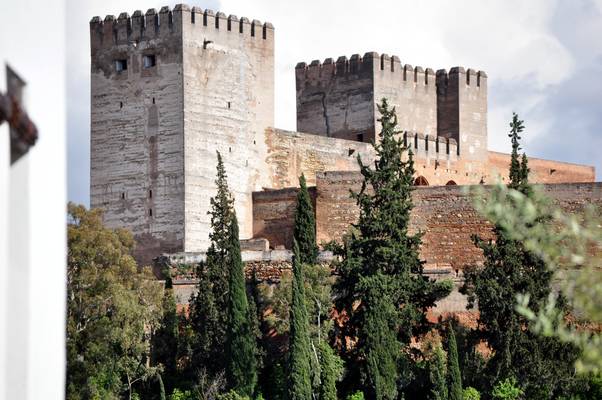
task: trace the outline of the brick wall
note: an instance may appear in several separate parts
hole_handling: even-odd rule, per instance
[[[465,188],[458,186],[442,186],[438,187],[417,187],[413,194],[414,206],[411,219],[411,232],[423,231],[421,256],[429,266],[450,266],[454,270],[461,270],[467,265],[482,262],[482,253],[472,244],[471,235],[476,234],[485,238],[491,237],[491,225],[473,209],[470,198],[465,194]],[[333,239],[339,240],[348,229],[350,224],[358,219],[358,210],[354,202],[349,196],[349,189],[360,190],[361,176],[356,172],[329,172],[318,175],[317,182],[316,214],[317,218],[317,238],[319,243]],[[596,204],[602,206],[602,183],[570,183],[566,184],[550,184],[542,186],[544,193],[554,200],[556,204],[568,212],[577,212],[588,204]]]
[[[271,248],[282,246],[289,249],[292,248],[294,223],[294,218],[298,188],[287,188],[287,189],[263,191],[253,193],[253,236],[257,238],[264,238],[268,240]],[[315,187],[310,187],[309,192],[315,209],[315,202],[316,194]]]

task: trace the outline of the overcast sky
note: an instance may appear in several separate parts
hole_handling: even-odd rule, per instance
[[[295,130],[295,94],[294,67],[297,62],[375,51],[399,56],[402,63],[438,69],[456,66],[485,70],[489,77],[489,149],[508,152],[509,144],[506,131],[513,110],[525,120],[524,146],[529,156],[594,165],[599,179],[602,169],[602,19],[602,0],[495,0],[406,1],[312,0],[295,1],[273,0],[207,0],[188,4],[273,23],[276,30],[276,127]],[[96,15],[118,14],[125,11],[131,14],[137,9],[159,8],[163,5],[173,6],[176,2],[148,0],[67,0],[68,102],[68,124],[69,200],[89,205],[89,125],[90,113],[89,20]]]

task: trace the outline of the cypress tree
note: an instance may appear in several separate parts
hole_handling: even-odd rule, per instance
[[[543,305],[551,291],[552,274],[538,256],[526,250],[521,243],[511,239],[509,233],[499,226],[494,226],[495,240],[485,241],[475,236],[475,244],[482,249],[485,259],[483,268],[474,267],[466,271],[464,285],[462,292],[468,295],[469,307],[477,303],[479,308],[479,333],[493,350],[493,356],[488,360],[485,373],[487,377],[486,382],[497,382],[517,376],[529,399],[544,399],[555,398],[565,393],[575,383],[573,365],[577,354],[571,346],[562,344],[556,339],[536,336],[528,328],[527,320],[516,312],[516,295],[529,292],[532,301],[531,308],[536,311]],[[526,155],[519,156],[521,133],[524,129],[523,121],[513,114],[510,133],[512,148],[509,176],[509,187],[530,196],[532,190],[528,182],[528,163]],[[550,216],[541,215],[538,223],[544,223]]]
[[[508,135],[511,139],[512,152],[511,153],[511,160],[509,172],[509,188],[518,189],[521,185],[524,177],[523,176],[524,171],[521,170],[521,164],[519,159],[520,141],[521,137],[519,134],[523,132],[524,128],[524,121],[519,119],[517,114],[513,113],[512,120],[510,124],[510,132]]]
[[[459,364],[457,345],[454,329],[450,323],[448,327],[448,363],[449,383],[450,387],[449,392],[449,400],[462,400],[463,396],[461,376]]]
[[[335,355],[333,349],[325,341],[321,341],[319,345],[320,369],[321,375],[320,400],[337,400],[337,395],[336,384],[339,372],[335,363]]]
[[[432,386],[430,399],[434,400],[448,400],[448,391],[446,379],[447,372],[446,371],[445,354],[440,344],[435,349],[431,360],[430,361],[430,378]]]
[[[342,251],[342,260],[338,268],[339,278],[335,286],[336,296],[335,306],[339,314],[348,317],[343,326],[338,331],[339,341],[342,345],[342,355],[349,369],[348,386],[357,388],[358,383],[364,384],[366,397],[370,400],[393,399],[397,397],[398,370],[399,358],[407,348],[413,335],[426,325],[426,311],[438,299],[448,294],[451,289],[449,282],[438,283],[430,280],[422,275],[423,265],[419,258],[420,234],[409,235],[408,227],[412,205],[411,195],[414,171],[412,155],[396,131],[397,119],[394,108],[390,109],[384,98],[378,108],[381,114],[380,122],[382,127],[378,140],[374,145],[377,158],[373,167],[363,164],[359,156],[358,161],[363,179],[362,187],[359,193],[353,193],[360,210],[359,222],[354,225],[355,231],[346,242]]]
[[[230,236],[228,251],[230,258],[228,309],[228,327],[226,353],[227,363],[227,374],[229,386],[242,396],[252,396],[257,382],[257,363],[256,359],[257,351],[255,334],[252,329],[251,315],[249,311],[245,282],[244,267],[241,256],[238,224],[236,214],[232,212],[229,232]]]
[[[300,260],[299,247],[295,239],[293,245],[293,274],[292,299],[290,313],[289,362],[289,400],[311,400],[312,396],[311,377],[311,359],[308,315],[306,311],[303,265]]]
[[[199,264],[197,271],[198,285],[197,295],[193,296],[190,303],[190,322],[195,334],[195,339],[192,345],[192,367],[196,370],[205,369],[213,376],[225,370],[225,359],[222,354],[227,336],[228,313],[223,312],[229,308],[228,299],[229,275],[231,258],[229,254],[231,233],[231,221],[233,209],[233,200],[228,188],[227,178],[221,154],[217,151],[217,177],[215,181],[217,189],[216,195],[210,199],[211,210],[209,212],[211,219],[210,245],[206,255],[206,261]]]
[[[297,202],[295,214],[294,237],[298,244],[300,252],[299,255],[301,263],[310,264],[314,264],[317,262],[318,248],[316,242],[316,228],[313,208],[310,196],[307,188],[305,176],[302,174],[299,179],[300,188],[297,197]]]

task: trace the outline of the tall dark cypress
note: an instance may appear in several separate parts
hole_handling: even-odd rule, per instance
[[[566,394],[575,383],[573,364],[577,354],[571,346],[562,344],[554,338],[545,338],[537,336],[530,331],[526,319],[516,312],[516,295],[529,292],[531,299],[531,308],[537,310],[543,305],[551,290],[552,274],[538,256],[526,250],[521,243],[511,239],[509,233],[499,226],[494,226],[495,240],[485,241],[475,236],[475,244],[482,249],[485,259],[483,267],[474,267],[466,271],[463,292],[468,295],[469,307],[478,302],[479,310],[479,333],[493,350],[493,356],[488,360],[485,373],[487,377],[484,381],[492,383],[509,378],[514,377],[519,381],[529,399],[546,399],[559,397]],[[526,155],[519,156],[521,133],[524,129],[523,121],[513,114],[510,135],[512,146],[509,187],[530,196],[532,190],[528,182],[528,168]],[[541,215],[537,223],[544,223],[550,216]]]
[[[228,188],[227,177],[221,154],[217,151],[217,177],[215,182],[217,189],[216,195],[210,199],[211,209],[209,213],[211,217],[210,245],[206,255],[206,261],[200,264],[197,269],[197,277],[199,281],[197,285],[197,294],[191,298],[190,307],[190,322],[195,334],[195,339],[192,345],[192,366],[194,370],[206,369],[212,376],[224,371],[226,366],[223,352],[227,335],[228,313],[223,311],[228,310],[229,304],[228,294],[230,263],[231,258],[229,253],[231,233],[231,221],[233,210],[233,200]]]
[[[461,376],[459,364],[457,344],[455,334],[453,327],[450,322],[448,326],[448,366],[449,388],[449,400],[462,400],[463,398]]]
[[[320,377],[321,381],[320,388],[320,400],[337,400],[337,394],[336,383],[338,379],[338,372],[337,367],[335,364],[335,355],[333,350],[326,341],[321,341],[318,347],[320,362]]]
[[[292,299],[290,311],[289,359],[288,378],[289,386],[288,388],[289,400],[312,400],[311,372],[311,356],[308,315],[306,309],[303,264],[300,258],[300,249],[295,239],[293,245],[293,268]]]
[[[388,102],[384,98],[378,107],[382,129],[374,146],[377,158],[373,166],[364,164],[358,156],[363,182],[360,192],[353,194],[360,209],[360,215],[355,232],[345,244],[341,262],[338,268],[339,278],[335,286],[337,311],[348,318],[337,332],[342,347],[342,355],[348,367],[347,386],[363,390],[369,400],[396,399],[399,374],[398,365],[408,365],[399,360],[409,344],[411,339],[426,322],[426,309],[434,305],[436,300],[448,294],[451,289],[449,283],[436,283],[423,276],[423,265],[419,258],[420,235],[409,234],[408,228],[412,203],[411,195],[414,171],[412,155],[396,131],[397,118],[394,109],[389,108]]]
[[[255,333],[251,322],[245,282],[244,267],[241,256],[238,224],[236,214],[232,212],[230,226],[230,239],[228,249],[230,261],[228,300],[228,319],[226,352],[227,364],[227,376],[229,386],[242,396],[253,396],[257,381],[257,362],[256,357],[257,353]]]
[[[297,197],[297,202],[295,214],[294,238],[297,242],[300,251],[299,255],[301,263],[312,264],[317,263],[318,249],[316,242],[316,227],[313,208],[310,196],[307,188],[305,176],[302,174],[299,179],[300,188]]]

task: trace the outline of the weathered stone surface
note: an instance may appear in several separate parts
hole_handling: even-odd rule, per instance
[[[90,24],[92,67],[91,168],[91,206],[103,208],[105,224],[110,227],[123,227],[132,230],[137,240],[136,257],[145,265],[161,252],[203,251],[208,244],[209,218],[209,198],[214,194],[216,151],[223,154],[243,238],[252,237],[251,193],[267,185],[261,180],[268,177],[261,171],[265,157],[264,128],[273,125],[274,96],[274,28],[270,25],[249,24],[248,19],[221,21],[223,15],[182,7],[163,7],[160,13],[149,9],[144,20],[140,11],[131,18],[123,12],[118,20],[94,18]]]

